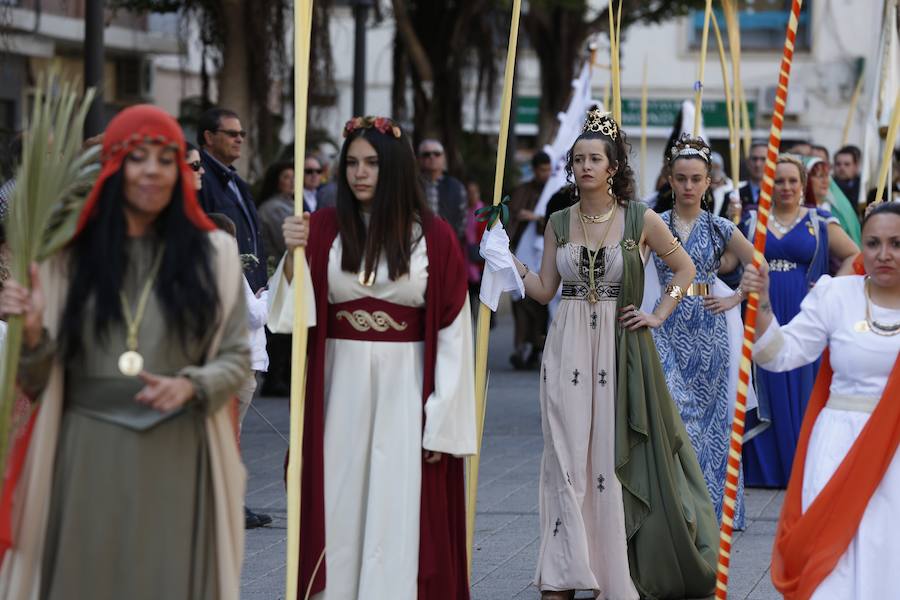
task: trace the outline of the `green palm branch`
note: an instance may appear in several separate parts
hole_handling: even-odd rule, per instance
[[[10,200],[6,226],[11,255],[10,275],[17,281],[27,284],[30,263],[44,259],[60,249],[72,238],[82,206],[99,170],[97,146],[84,152],[82,145],[84,122],[94,94],[91,89],[81,96],[78,83],[62,79],[57,69],[53,68],[41,77],[35,96],[33,108],[24,132],[22,161],[16,172],[16,185]],[[15,385],[21,349],[23,322],[21,316],[10,316],[7,337],[0,373],[0,470],[5,465],[11,434],[11,414],[15,399]]]

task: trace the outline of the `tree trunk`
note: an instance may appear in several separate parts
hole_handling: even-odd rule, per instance
[[[221,18],[225,27],[223,35],[224,44],[222,52],[222,63],[219,73],[217,106],[235,111],[240,117],[243,128],[252,133],[255,129],[255,119],[251,109],[251,102],[249,90],[248,55],[248,39],[245,35],[243,18],[248,0],[220,0]],[[251,141],[255,137],[251,135],[244,143],[241,157],[234,166],[246,177],[252,150]]]
[[[590,30],[584,20],[583,8],[545,8],[533,6],[523,19],[523,25],[538,56],[540,67],[540,84],[541,94],[539,108],[539,131],[538,144],[542,145],[551,141],[557,130],[557,115],[565,106],[571,94],[571,82],[581,62],[589,56],[584,45]]]

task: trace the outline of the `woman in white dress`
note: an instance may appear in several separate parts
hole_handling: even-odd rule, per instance
[[[319,210],[311,217],[290,217],[284,226],[288,252],[284,274],[292,275],[292,248],[305,244],[314,293],[316,326],[310,331],[303,449],[300,590],[312,589],[314,598],[328,600],[387,598],[402,600],[464,600],[469,597],[466,558],[463,457],[475,452],[474,392],[471,329],[465,262],[451,226],[429,213],[418,180],[412,145],[394,122],[384,118],[356,118],[347,123],[338,169],[336,207]],[[282,321],[277,314],[287,288],[277,272],[272,292],[276,329]]]
[[[864,274],[833,278],[823,275],[803,301],[800,312],[786,325],[780,325],[772,314],[768,295],[769,275],[748,267],[742,282],[743,289],[761,294],[754,357],[758,364],[771,371],[785,371],[813,361],[826,349],[821,370],[803,422],[797,454],[776,536],[772,565],[773,583],[789,599],[841,600],[898,597],[894,575],[900,571],[900,512],[900,464],[895,453],[900,437],[900,319],[900,204],[886,203],[873,210],[864,221],[862,231]]]

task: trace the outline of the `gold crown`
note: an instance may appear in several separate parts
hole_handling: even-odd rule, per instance
[[[587,132],[600,133],[607,136],[615,141],[618,136],[618,124],[610,117],[611,113],[602,111],[598,108],[589,109],[583,128],[583,133]]]

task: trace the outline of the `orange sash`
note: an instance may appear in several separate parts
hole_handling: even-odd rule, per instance
[[[803,421],[790,480],[776,534],[772,560],[772,582],[787,600],[807,600],[834,567],[854,537],[869,500],[877,488],[890,464],[900,441],[900,368],[900,355],[896,360],[880,401],[844,459],[824,488],[803,514],[801,507],[804,468],[810,438],[816,419],[827,402],[833,373],[827,349]]]

